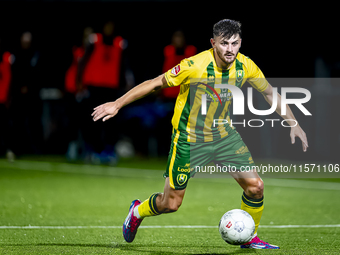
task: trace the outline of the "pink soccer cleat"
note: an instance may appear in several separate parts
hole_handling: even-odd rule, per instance
[[[257,234],[251,241],[244,244],[239,247],[243,248],[258,249],[281,249],[278,246],[269,244],[269,243],[263,241],[257,237]]]
[[[142,219],[139,219],[133,215],[134,208],[138,205],[142,203],[141,202],[140,200],[133,200],[131,204],[129,209],[129,213],[125,220],[124,224],[123,225],[123,233],[124,239],[128,242],[132,242],[134,239],[137,232],[137,230],[140,225],[142,221]]]

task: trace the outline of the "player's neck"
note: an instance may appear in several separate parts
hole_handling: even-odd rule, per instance
[[[231,63],[227,64],[221,60],[217,53],[216,53],[214,49],[213,53],[215,54],[213,54],[215,61],[216,64],[218,68],[224,69],[228,69],[232,67],[230,66],[232,66],[234,61]]]

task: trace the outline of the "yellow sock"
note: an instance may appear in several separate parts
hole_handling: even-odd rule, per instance
[[[254,220],[255,224],[255,230],[254,234],[258,233],[257,232],[258,227],[260,223],[261,218],[264,207],[263,202],[263,197],[260,199],[255,199],[251,198],[248,196],[243,192],[241,205],[241,209],[247,212],[251,215]]]
[[[154,193],[147,199],[138,206],[138,212],[141,218],[147,217],[149,216],[153,216],[161,214],[158,210],[157,206],[156,205],[156,199],[159,194],[160,193]]]

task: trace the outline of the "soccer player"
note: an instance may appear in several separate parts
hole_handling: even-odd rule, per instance
[[[253,61],[239,52],[241,45],[241,24],[233,20],[224,19],[215,24],[213,28],[213,36],[210,40],[212,48],[189,58],[183,60],[176,66],[165,73],[151,80],[146,81],[135,87],[113,102],[108,102],[95,108],[92,114],[94,122],[102,118],[104,122],[115,116],[122,107],[158,89],[176,86],[181,86],[180,92],[177,98],[172,121],[173,128],[172,141],[165,175],[164,193],[155,193],[143,202],[136,200],[132,201],[128,215],[123,225],[123,236],[127,242],[133,242],[138,228],[144,218],[165,213],[176,212],[181,205],[192,170],[194,166],[203,166],[210,162],[223,166],[233,166],[239,171],[230,173],[243,189],[241,208],[249,213],[255,221],[255,232],[251,241],[241,246],[241,248],[266,249],[279,249],[279,247],[263,241],[257,237],[257,231],[263,211],[263,182],[256,171],[250,172],[241,172],[241,166],[255,167],[251,154],[238,133],[232,126],[228,124],[213,126],[213,119],[229,119],[229,107],[231,103],[231,97],[228,92],[218,88],[214,89],[214,84],[226,84],[240,87],[247,81],[264,96],[265,100],[272,106],[273,100],[273,88],[267,81],[261,71]],[[296,125],[296,120],[288,105],[286,107],[286,115],[281,115],[281,98],[278,93],[276,112],[291,125],[290,137],[293,144],[298,136],[302,142],[303,151],[307,150],[308,144],[306,135],[300,126]],[[202,95],[216,90],[219,95],[219,103],[212,103],[217,100],[214,96],[207,97],[206,104],[207,114],[203,116],[200,109]]]

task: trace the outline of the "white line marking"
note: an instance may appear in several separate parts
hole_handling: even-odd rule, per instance
[[[330,224],[328,225],[265,225],[261,226],[261,225],[258,227],[265,228],[335,228],[340,227],[340,224]]]
[[[30,226],[0,226],[0,229],[119,229],[123,227],[121,226],[32,226],[28,225]],[[340,224],[329,224],[327,225],[261,225],[258,227],[263,228],[336,228],[340,228]],[[153,226],[140,226],[140,228],[153,229],[165,228],[174,229],[198,229],[202,228],[204,229],[213,228],[217,228],[218,226],[196,225],[187,225],[179,226],[181,225],[176,225],[162,226],[157,225]]]

